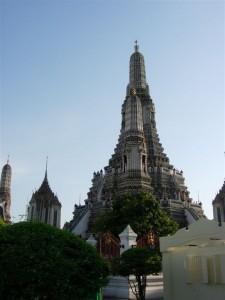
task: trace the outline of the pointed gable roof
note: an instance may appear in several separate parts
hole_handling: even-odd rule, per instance
[[[58,199],[58,198],[53,192],[49,185],[47,177],[47,170],[46,170],[44,179],[40,187],[37,191],[35,191],[30,202],[31,203],[40,201],[44,199],[46,201],[47,201],[52,204],[57,205],[61,207],[62,206]]]

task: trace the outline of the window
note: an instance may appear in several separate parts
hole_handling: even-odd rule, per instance
[[[142,157],[142,167],[145,174],[146,172],[146,157],[144,154]]]
[[[198,255],[200,256],[187,256],[185,261],[186,277],[186,283],[208,283],[208,274],[207,261],[207,257]]]
[[[214,276],[214,282],[217,283],[225,283],[225,271],[224,267],[225,263],[225,254],[216,254],[218,255],[214,255],[213,258]]]
[[[45,222],[47,225],[48,221],[48,207],[46,207],[45,212]]]
[[[126,172],[127,164],[127,157],[128,156],[124,155],[124,171],[123,169],[124,173]]]
[[[220,207],[217,207],[217,219],[220,224],[221,222],[221,214]]]
[[[31,212],[31,222],[33,219],[34,207],[32,205]]]
[[[57,210],[54,210],[53,224],[53,226],[57,226]]]

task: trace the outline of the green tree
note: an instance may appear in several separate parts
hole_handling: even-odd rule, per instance
[[[0,257],[1,269],[0,292],[0,299],[11,300],[28,300],[32,299],[36,300],[49,299],[62,300],[73,299],[78,300],[87,298],[89,294],[97,292],[100,288],[108,283],[108,267],[97,252],[95,248],[73,234],[46,224],[33,222],[22,222],[7,226],[0,226]]]
[[[148,275],[160,272],[162,268],[161,263],[161,258],[155,251],[145,248],[137,247],[135,248],[131,248],[122,253],[120,257],[119,262],[117,266],[117,271],[120,276],[126,277],[131,288],[137,300],[145,300],[146,283],[147,275]],[[132,274],[135,278],[133,280]]]
[[[7,225],[4,220],[0,217],[0,226],[6,226]]]
[[[153,195],[144,191],[138,193],[134,193],[124,194],[119,196],[113,201],[112,210],[107,212],[96,221],[95,226],[95,232],[105,232],[110,231],[117,236],[123,231],[125,227],[129,224],[136,233],[140,236],[150,232],[154,233],[158,237],[166,235],[175,233],[179,228],[178,223],[174,220],[171,219],[161,206],[159,202],[156,201]]]

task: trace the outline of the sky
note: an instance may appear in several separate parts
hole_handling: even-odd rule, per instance
[[[225,1],[112,1],[41,0],[37,1],[1,0],[0,5],[1,30],[0,35],[0,168],[6,164],[8,156],[12,171],[11,194],[11,213],[13,222],[22,221],[33,192],[39,188],[44,178],[46,166],[46,157],[48,157],[47,169],[49,185],[62,204],[61,225],[72,219],[75,204],[84,204],[94,173],[106,167],[118,140],[121,124],[121,107],[126,95],[126,89],[129,79],[129,59],[134,50],[134,41],[138,41],[140,53],[144,54],[147,80],[150,88],[150,93],[155,105],[157,130],[165,152],[176,169],[183,171],[185,181],[193,201],[201,201],[206,215],[209,219],[213,219],[212,200],[223,185],[225,174],[225,96],[224,90],[225,76]]]

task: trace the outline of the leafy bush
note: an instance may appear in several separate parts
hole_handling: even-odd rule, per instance
[[[1,269],[0,292],[0,299],[19,300],[31,299],[38,300],[47,299],[51,300],[84,299],[90,294],[94,293],[108,282],[108,269],[107,265],[93,247],[71,233],[42,223],[32,222],[22,222],[7,226],[0,226],[0,255]]]

